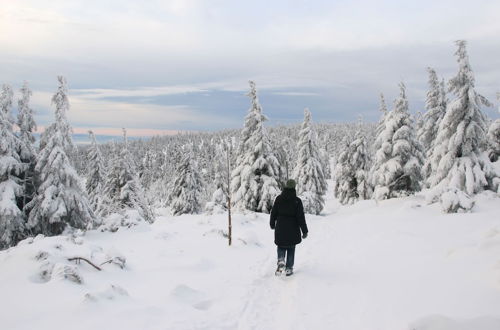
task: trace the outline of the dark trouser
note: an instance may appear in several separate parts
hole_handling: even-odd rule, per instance
[[[282,260],[285,261],[285,254],[286,256],[286,268],[293,269],[294,261],[295,249],[295,245],[291,246],[279,246],[277,247],[278,261]]]

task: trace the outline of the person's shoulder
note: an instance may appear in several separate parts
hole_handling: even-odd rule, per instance
[[[297,195],[296,199],[296,203],[301,204],[302,206],[302,202],[301,197],[300,199]]]

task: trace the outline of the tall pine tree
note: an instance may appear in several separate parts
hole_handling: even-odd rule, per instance
[[[460,40],[456,42],[458,49],[455,54],[459,65],[459,70],[456,76],[449,81],[449,92],[454,95],[454,99],[449,103],[445,114],[440,124],[439,129],[430,158],[431,173],[428,179],[428,183],[432,190],[428,197],[431,201],[440,200],[444,212],[456,212],[462,210],[470,210],[474,204],[471,196],[485,189],[497,190],[494,183],[495,174],[489,159],[484,152],[486,140],[487,122],[485,115],[481,112],[481,105],[490,106],[490,102],[485,98],[476,92],[474,75],[470,65],[466,49],[466,41]]]
[[[24,83],[20,91],[22,95],[18,101],[18,110],[17,124],[19,128],[19,134],[18,134],[20,141],[19,153],[21,160],[25,167],[20,176],[24,192],[22,198],[18,199],[19,208],[26,212],[25,206],[32,200],[35,193],[35,172],[36,160],[35,139],[33,132],[37,129],[34,117],[34,113],[29,104],[32,93],[28,86],[27,82]]]
[[[423,161],[423,156],[420,144],[416,140],[412,121],[408,109],[408,104],[405,85],[401,82],[400,87],[400,95],[395,102],[395,108],[384,116],[384,128],[380,130],[375,143],[376,146],[380,146],[375,155],[375,162],[372,169],[374,186],[374,196],[376,200],[410,195],[415,192],[420,190],[421,172],[421,168]]]
[[[327,189],[327,185],[322,166],[320,155],[317,144],[317,136],[311,124],[311,114],[307,107],[304,111],[304,119],[299,134],[298,149],[298,159],[293,176],[297,182],[297,194],[302,198],[305,212],[313,214],[320,214],[324,206],[324,195]]]
[[[34,234],[41,233],[47,235],[57,235],[62,233],[68,226],[80,229],[85,229],[94,222],[95,218],[85,193],[80,184],[81,180],[71,163],[67,153],[73,151],[73,143],[71,137],[71,128],[65,114],[69,109],[69,104],[67,96],[67,85],[64,77],[58,76],[59,85],[58,90],[51,100],[56,107],[55,116],[56,121],[46,129],[41,138],[39,156],[35,169],[39,182],[35,197],[27,206],[30,211],[27,225]]]
[[[272,150],[267,133],[264,126],[264,122],[266,118],[262,113],[262,109],[258,100],[256,88],[254,82],[250,80],[250,91],[248,94],[251,100],[251,106],[245,120],[245,124],[241,137],[235,169],[232,171],[231,188],[233,200],[236,207],[253,211],[269,213],[272,207],[275,198],[279,193],[279,186],[277,180],[279,179],[280,165]]]
[[[86,186],[86,190],[93,210],[98,215],[101,205],[103,201],[103,191],[104,183],[106,176],[106,170],[102,155],[93,132],[89,130],[89,136],[91,140],[91,144],[88,150],[88,162]]]
[[[120,213],[130,209],[137,210],[142,217],[148,222],[153,223],[154,217],[152,210],[146,202],[144,196],[144,191],[139,181],[134,164],[130,155],[126,130],[123,128],[124,136],[124,141],[123,146],[119,152],[115,152],[113,158],[110,163],[111,167],[107,174],[107,179],[103,188],[104,197],[99,212],[102,216],[106,216],[112,213]]]
[[[17,200],[22,196],[23,190],[18,177],[26,167],[22,164],[18,151],[20,147],[20,141],[13,131],[13,125],[14,121],[11,115],[13,93],[10,85],[3,85],[0,95],[0,249],[6,248],[17,243],[23,237],[24,225],[24,219],[22,210],[17,206]]]
[[[427,93],[425,105],[426,111],[423,118],[423,123],[417,133],[419,141],[423,148],[426,155],[426,161],[424,165],[423,172],[424,176],[428,177],[431,171],[429,159],[432,152],[433,146],[438,133],[438,129],[441,121],[445,115],[447,102],[446,97],[446,93],[444,87],[444,81],[439,82],[438,77],[434,69],[428,67],[429,79],[428,81],[429,89]]]
[[[190,214],[195,214],[201,212],[201,203],[200,199],[203,185],[194,158],[192,145],[188,150],[184,150],[183,156],[181,161],[177,167],[172,191],[170,195],[172,200],[170,205],[173,213],[173,215]]]

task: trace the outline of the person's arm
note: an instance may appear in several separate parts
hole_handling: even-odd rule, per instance
[[[297,219],[298,223],[303,235],[306,236],[307,236],[308,232],[308,228],[306,223],[304,211],[302,201],[299,199],[298,198],[298,202]]]
[[[275,228],[278,215],[278,211],[277,213],[278,208],[277,205],[278,207],[279,196],[276,198],[271,211],[270,218],[270,228],[274,230]]]

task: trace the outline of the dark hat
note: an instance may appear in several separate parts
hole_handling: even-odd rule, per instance
[[[295,180],[291,179],[289,179],[286,183],[285,188],[291,189],[295,189],[296,185],[296,184]]]

